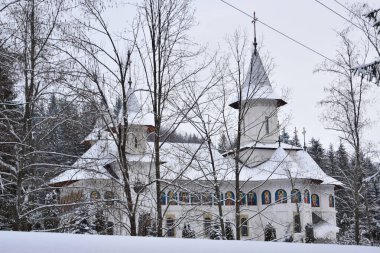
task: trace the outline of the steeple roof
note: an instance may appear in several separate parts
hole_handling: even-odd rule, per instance
[[[267,74],[265,70],[261,59],[256,49],[255,49],[252,54],[248,71],[244,82],[242,86],[241,95],[241,100],[239,99],[239,95],[238,93],[231,102],[230,106],[236,109],[239,108],[240,100],[242,104],[243,103],[250,100],[264,99],[269,100],[277,100],[277,106],[281,106],[287,103],[278,95],[274,92],[270,82]]]

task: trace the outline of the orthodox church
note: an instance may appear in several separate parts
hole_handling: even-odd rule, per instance
[[[290,237],[305,237],[308,226],[316,239],[335,241],[337,232],[334,190],[342,184],[326,175],[322,170],[304,149],[281,142],[279,138],[278,110],[287,103],[274,92],[255,45],[241,94],[230,101],[230,106],[237,110],[244,108],[244,118],[241,123],[242,135],[240,149],[240,195],[235,197],[235,161],[232,150],[221,153],[217,149],[211,150],[214,163],[210,163],[210,153],[206,145],[190,143],[166,143],[162,145],[161,164],[162,188],[161,200],[164,222],[164,234],[168,237],[183,237],[183,229],[191,229],[196,236],[208,238],[216,223],[221,217],[226,226],[234,226],[236,200],[240,206],[240,231],[242,240],[268,240],[268,230],[271,234],[270,239],[283,240]],[[129,235],[128,221],[125,209],[125,199],[117,157],[118,150],[111,132],[106,129],[107,120],[101,119],[96,125],[95,130],[82,142],[91,145],[87,152],[67,170],[52,180],[51,185],[60,187],[59,200],[62,205],[61,224],[73,222],[73,215],[80,206],[70,204],[83,202],[87,205],[102,206],[109,234]],[[153,144],[147,141],[147,136],[153,129],[152,116],[148,114],[140,115],[140,104],[131,86],[128,91],[128,118],[131,123],[128,136],[127,159],[131,166],[130,181],[134,188],[139,223],[143,223],[155,218],[155,199],[153,149]],[[214,190],[216,183],[219,187],[219,197]],[[139,234],[146,235],[142,228],[139,224]],[[88,215],[96,216],[95,212]]]

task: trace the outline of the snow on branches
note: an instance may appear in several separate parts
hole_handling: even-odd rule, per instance
[[[352,69],[353,70],[355,75],[358,75],[362,77],[363,78],[367,78],[368,81],[374,81],[379,87],[380,83],[380,60],[376,60],[372,62],[367,64],[360,65]]]

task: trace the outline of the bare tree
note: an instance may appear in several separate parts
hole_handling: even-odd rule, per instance
[[[161,196],[162,192],[161,181],[161,148],[167,138],[162,139],[162,135],[168,136],[177,129],[179,125],[185,118],[191,107],[185,104],[183,109],[174,96],[181,96],[181,87],[195,85],[195,76],[208,65],[204,63],[196,64],[195,68],[189,68],[190,64],[196,59],[200,52],[198,49],[192,50],[194,45],[188,37],[188,32],[193,24],[193,11],[191,7],[191,1],[185,0],[177,1],[145,0],[139,10],[141,26],[146,28],[141,30],[142,37],[137,46],[140,57],[144,75],[154,116],[154,162],[156,193],[157,225],[157,235],[162,237],[163,215],[161,204]],[[162,133],[164,123],[169,134]],[[182,110],[179,114],[176,108],[180,108]]]
[[[340,138],[352,148],[354,153],[354,165],[352,181],[348,186],[351,193],[354,205],[355,233],[355,242],[360,245],[360,226],[361,206],[363,202],[362,196],[363,182],[363,157],[364,145],[363,134],[369,123],[369,119],[365,116],[365,109],[368,102],[368,94],[370,90],[370,86],[363,77],[356,77],[353,69],[357,64],[361,60],[357,45],[350,40],[348,32],[345,31],[338,34],[342,41],[342,48],[338,51],[337,60],[337,64],[323,64],[317,71],[322,72],[332,73],[336,78],[325,90],[326,94],[326,98],[321,101],[321,104],[326,110],[323,117],[326,124],[326,128],[337,132]]]
[[[133,236],[137,235],[137,224],[139,208],[138,204],[141,192],[134,193],[135,182],[132,177],[132,171],[128,155],[134,147],[138,150],[139,145],[137,142],[145,140],[144,133],[146,126],[141,126],[141,129],[136,129],[136,115],[141,113],[141,108],[134,104],[136,99],[133,88],[130,74],[131,62],[131,55],[135,45],[133,40],[124,39],[125,35],[118,31],[112,30],[104,14],[106,8],[101,1],[89,1],[85,0],[79,2],[80,11],[78,15],[73,14],[72,21],[75,25],[67,35],[65,40],[66,46],[59,48],[71,58],[73,69],[72,77],[67,83],[79,78],[83,83],[74,82],[70,86],[76,93],[85,98],[98,102],[98,108],[101,124],[108,134],[116,147],[115,154],[117,175],[121,177],[121,182],[113,178],[123,190],[123,195],[120,200],[125,209],[128,220],[128,233]],[[118,108],[118,115],[114,114],[115,97],[120,99],[120,108]],[[131,134],[136,130],[136,136]],[[125,200],[125,207],[123,203],[124,196]]]
[[[40,158],[50,152],[40,145],[49,135],[38,130],[48,126],[52,127],[49,117],[43,117],[41,113],[44,109],[44,101],[55,86],[63,80],[62,72],[66,69],[66,62],[54,48],[59,40],[59,31],[58,27],[62,20],[62,17],[69,6],[65,1],[3,1],[1,6],[1,44],[9,53],[3,56],[15,63],[13,71],[16,73],[19,85],[16,90],[18,97],[13,101],[14,105],[7,108],[13,111],[6,116],[2,114],[2,125],[6,128],[9,139],[1,141],[1,145],[10,145],[14,147],[6,154],[7,160],[2,165],[1,175],[7,178],[6,187],[12,197],[8,201],[13,208],[10,212],[14,230],[30,230],[31,223],[29,219],[39,210],[44,207],[40,199],[46,187],[46,179],[49,174],[48,168],[54,168],[57,164],[44,163]]]

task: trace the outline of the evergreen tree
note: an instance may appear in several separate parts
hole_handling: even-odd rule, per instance
[[[312,138],[310,142],[311,146],[307,148],[308,152],[313,159],[322,169],[323,170],[325,170],[326,166],[326,161],[325,152],[319,140]]]
[[[287,144],[291,144],[290,137],[288,133],[285,128],[283,128],[281,133],[280,136],[280,141]]]
[[[312,225],[308,223],[307,225],[306,223],[305,230],[305,242],[308,243],[313,243],[315,239],[314,236],[313,226]]]
[[[223,152],[227,151],[227,147],[228,147],[227,143],[227,139],[224,133],[223,132],[220,136],[218,143],[218,150],[223,153]]]
[[[191,228],[190,224],[186,223],[185,222],[184,227],[182,231],[182,238],[195,238],[195,231]]]
[[[327,152],[326,170],[324,172],[330,176],[334,177],[336,169],[336,165],[335,152],[331,143]]]
[[[264,233],[265,241],[272,241],[276,239],[276,231],[274,227],[269,223],[265,226],[264,231]]]
[[[348,178],[350,178],[352,173],[352,171],[349,164],[349,159],[348,154],[345,147],[341,142],[335,154],[336,162],[336,168],[337,170],[335,174],[336,174],[336,178],[343,182]]]
[[[294,146],[301,147],[300,141],[298,137],[298,132],[296,128],[295,127],[293,134],[293,139],[292,139],[290,144]]]
[[[215,240],[221,240],[223,239],[222,236],[220,225],[216,222],[215,222],[211,229],[210,234],[210,239]]]
[[[119,114],[121,110],[122,106],[122,100],[120,96],[118,96],[116,100],[116,102],[114,108],[114,115],[117,117]]]
[[[234,233],[230,222],[226,222],[226,239],[229,240],[234,240]]]

